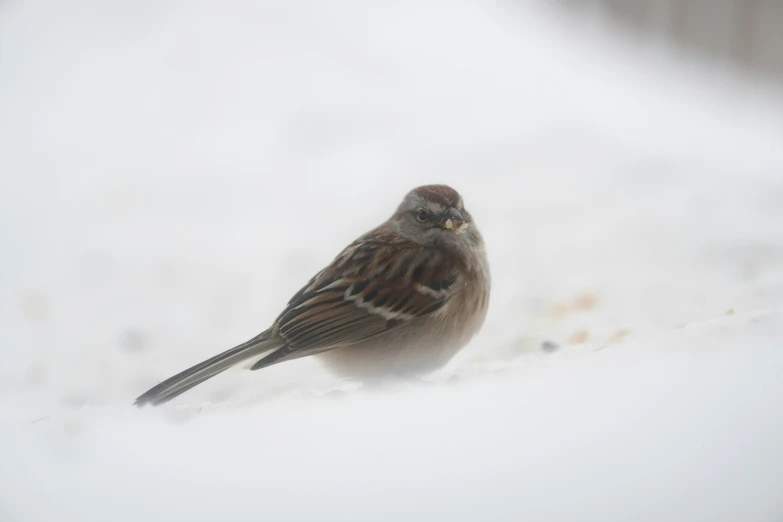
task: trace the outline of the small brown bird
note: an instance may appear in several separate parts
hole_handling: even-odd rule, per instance
[[[430,185],[417,188],[408,193],[394,215],[386,222],[354,241],[292,298],[271,327],[250,340],[167,379],[137,398],[135,405],[162,404],[234,365],[251,358],[262,356],[250,369],[256,370],[285,361],[318,354],[335,374],[364,380],[385,375],[422,375],[441,368],[478,332],[486,315],[490,290],[490,275],[483,240],[459,194],[447,185]]]

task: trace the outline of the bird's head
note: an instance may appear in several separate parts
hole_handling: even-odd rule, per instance
[[[414,189],[407,194],[389,222],[403,235],[414,242],[428,246],[458,249],[477,245],[481,240],[470,213],[465,209],[462,198],[457,191],[446,185],[426,185]]]

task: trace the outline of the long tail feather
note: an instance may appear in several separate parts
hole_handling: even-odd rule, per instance
[[[249,358],[263,354],[280,346],[280,341],[270,338],[265,331],[260,335],[246,342],[183,371],[167,379],[149,390],[137,398],[134,405],[141,407],[148,404],[156,406],[167,402],[212,377]]]
[[[329,350],[331,348],[322,348],[305,350],[303,349],[293,349],[285,343],[264,356],[250,367],[250,370],[255,371],[275,364],[309,356]]]

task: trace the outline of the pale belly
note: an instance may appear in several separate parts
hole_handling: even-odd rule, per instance
[[[341,377],[352,378],[364,381],[397,376],[421,376],[442,368],[466,345],[482,326],[487,310],[489,291],[487,284],[477,284],[476,287],[459,289],[474,298],[468,300],[454,299],[440,310],[431,316],[414,320],[377,338],[321,353],[318,357],[332,373]],[[455,305],[462,302],[460,308]]]

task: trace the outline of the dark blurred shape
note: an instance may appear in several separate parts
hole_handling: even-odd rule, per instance
[[[693,51],[712,58],[716,58],[779,80],[783,80],[783,2],[775,0],[561,0],[561,4],[578,16],[600,24],[606,22],[617,25],[647,38],[652,37],[670,45],[678,51]]]
[[[147,336],[141,329],[134,327],[129,327],[120,337],[120,347],[124,350],[130,353],[137,353],[141,352],[146,348],[147,342]]]
[[[558,350],[560,347],[559,345],[551,341],[544,341],[541,345],[541,350],[547,353],[552,353]]]

